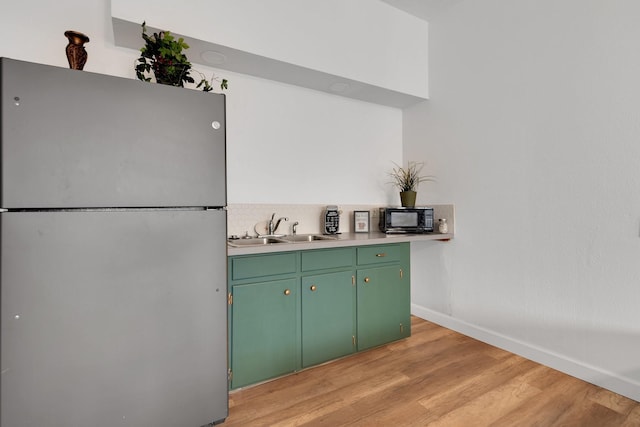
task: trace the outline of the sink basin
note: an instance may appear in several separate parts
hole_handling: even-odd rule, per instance
[[[334,240],[338,239],[336,237],[323,235],[309,234],[305,234],[301,235],[294,235],[286,236],[281,239],[291,242],[310,242],[317,241]]]
[[[258,238],[240,239],[228,240],[229,245],[234,247],[251,246],[258,246],[263,245],[283,243],[288,243],[280,238],[270,237],[260,237]]]
[[[272,236],[266,237],[257,237],[246,239],[247,238],[235,239],[229,239],[228,242],[229,246],[234,247],[257,246],[276,244],[299,243],[304,243],[320,241],[334,240],[338,237],[318,234],[300,234],[298,235],[281,236],[276,237]]]

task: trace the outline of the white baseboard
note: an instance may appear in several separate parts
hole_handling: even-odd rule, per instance
[[[413,315],[481,341],[508,351],[575,377],[640,402],[640,383],[632,379],[623,377],[616,374],[584,363],[522,341],[517,340],[496,332],[412,303],[411,310]]]

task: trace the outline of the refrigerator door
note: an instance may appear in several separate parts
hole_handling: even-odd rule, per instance
[[[201,426],[227,417],[226,278],[226,211],[166,211],[73,212],[5,212],[0,215],[1,246],[0,251],[0,298],[1,352],[0,427],[28,427]]]
[[[221,206],[226,206],[225,100],[224,95],[186,89],[2,58],[0,62],[1,78],[0,90],[2,119],[0,126],[0,208],[21,208]]]

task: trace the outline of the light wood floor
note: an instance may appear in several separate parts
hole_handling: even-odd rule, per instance
[[[241,426],[462,426],[578,426],[583,427],[640,426],[640,403],[428,322],[414,317],[412,321],[412,334],[410,338],[266,383],[230,393],[230,414],[222,427]]]

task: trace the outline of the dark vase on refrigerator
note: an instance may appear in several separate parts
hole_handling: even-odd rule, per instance
[[[226,213],[225,96],[1,58],[0,63],[1,80],[0,277],[0,427],[43,426],[69,427],[158,426],[201,426],[224,420],[228,413],[226,320]]]

